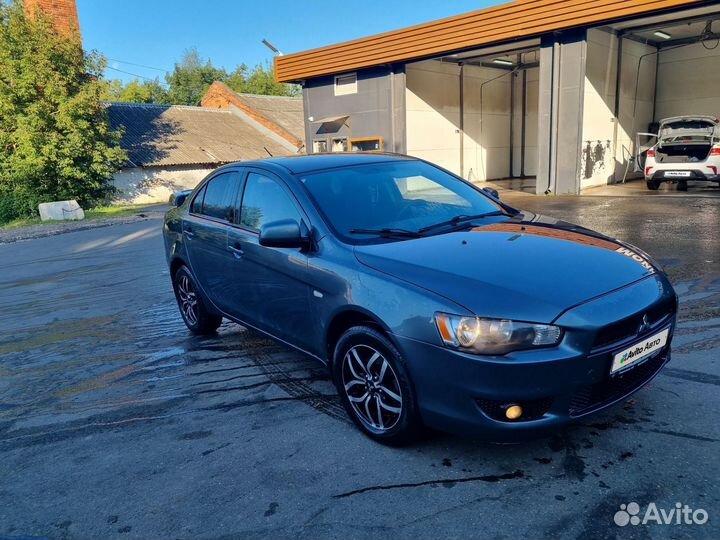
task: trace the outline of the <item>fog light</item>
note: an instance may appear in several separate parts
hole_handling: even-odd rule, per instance
[[[521,406],[517,404],[512,404],[505,409],[505,414],[507,419],[512,420],[517,419],[521,417],[523,412]]]

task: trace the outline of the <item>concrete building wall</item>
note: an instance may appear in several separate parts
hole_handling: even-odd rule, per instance
[[[410,64],[406,68],[406,122],[407,154],[425,159],[460,175],[460,95],[459,78],[460,68],[456,64],[426,61]]]
[[[636,133],[648,131],[653,123],[665,117],[687,114],[720,114],[720,50],[707,50],[700,43],[658,52],[655,47],[627,39],[620,40],[612,33],[597,29],[589,29],[587,33],[582,138],[581,164],[578,171],[581,189],[621,181],[627,172],[629,179],[637,175],[627,161],[636,153]],[[620,57],[618,66],[618,51],[620,47]]]
[[[655,117],[656,121],[673,116],[693,114],[702,114],[720,116],[720,46],[710,51],[699,43],[676,49],[661,51],[659,55],[656,110]]]
[[[464,93],[464,157],[463,176],[474,181],[505,178],[510,177],[510,150],[511,86],[513,79],[512,73],[508,71],[471,65],[466,65],[463,69]]]
[[[537,176],[536,193],[575,194],[587,188],[612,183],[636,176],[630,160],[635,156],[636,133],[649,131],[652,123],[664,117],[685,114],[720,114],[720,49],[708,50],[697,44],[659,52],[655,47],[619,36],[607,29],[591,28],[543,36],[536,59],[540,65],[526,72],[524,83],[522,71],[493,81],[503,70],[467,64],[462,68],[454,63],[431,60],[407,63],[400,86],[391,86],[395,76],[387,69],[376,69],[358,81],[358,95],[332,98],[332,77],[305,91],[312,117],[352,114],[351,125],[342,128],[357,137],[356,128],[365,136],[393,134],[394,150],[425,158],[469,179],[479,181],[517,176]],[[526,90],[525,151],[522,157],[522,85]],[[309,124],[309,137],[315,124]]]
[[[402,100],[404,93],[405,78],[403,70],[390,67],[384,67],[357,71],[357,93],[336,96],[334,77],[323,77],[308,81],[303,90],[305,116],[306,142],[308,153],[313,152],[313,140],[321,138],[330,140],[337,137],[358,138],[373,137],[382,137],[385,151],[405,152],[404,130],[398,130],[397,116],[404,117],[404,104]],[[348,115],[350,117],[343,123],[319,122],[320,119]]]
[[[614,181],[615,175],[615,132],[616,128],[615,103],[617,79],[618,40],[615,34],[591,28],[587,33],[587,39],[583,112],[582,125],[581,161],[579,173],[581,189],[597,185],[605,185]]]
[[[514,110],[513,119],[514,123],[513,134],[513,167],[512,176],[517,177],[525,176],[525,177],[537,175],[538,133],[538,98],[539,68],[532,68],[522,72],[518,72],[514,77]],[[522,113],[523,83],[526,87],[525,94],[525,122],[524,145],[524,163],[521,155],[523,147],[523,123]]]
[[[544,36],[540,47],[538,133],[538,170],[536,186],[536,193],[577,194],[580,190],[579,174],[581,159],[582,126],[585,79],[586,33],[583,29],[558,36]]]
[[[655,74],[657,55],[654,47],[626,39],[621,40],[612,33],[598,29],[588,29],[587,35],[583,116],[582,123],[581,161],[578,172],[581,189],[618,182],[624,178],[630,156],[635,156],[635,133],[647,131],[653,119],[655,92]],[[632,167],[627,175],[632,178]]]
[[[195,167],[170,167],[164,168],[156,167],[138,168],[125,168],[113,175],[112,184],[118,191],[116,198],[116,203],[146,203],[167,202],[171,194],[175,192],[193,188],[215,168]]]
[[[424,61],[407,65],[406,71],[406,110],[407,148],[409,154],[426,159],[474,181],[506,178],[510,176],[510,152],[513,145],[513,160],[516,164],[514,174],[520,175],[520,152],[522,145],[522,73],[513,74],[509,71],[467,64],[462,67],[462,108],[460,87],[461,69],[457,64],[434,61]],[[537,167],[537,100],[538,76],[537,69],[530,69],[527,78],[525,175],[534,175]],[[511,142],[511,87],[514,83],[515,87],[514,119],[515,127]]]
[[[655,104],[655,79],[657,60],[656,48],[623,38],[620,77],[620,90],[618,128],[615,149],[615,181],[621,181],[627,168],[628,158],[635,156],[635,141],[637,132],[646,132],[653,121]],[[631,166],[628,177],[633,177]]]

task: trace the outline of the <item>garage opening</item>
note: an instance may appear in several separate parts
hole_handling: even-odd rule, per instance
[[[535,193],[538,156],[538,115],[539,41],[530,41],[515,45],[512,49],[492,48],[464,52],[406,65],[406,101],[407,153],[431,161],[473,182],[481,183],[491,181],[511,189],[520,189]]]
[[[647,151],[656,143],[658,134],[664,141],[659,158],[671,162],[702,162],[710,151],[711,144],[717,137],[711,122],[720,115],[720,10],[716,5],[619,23],[611,26],[588,30],[580,176],[580,189],[641,178]]]

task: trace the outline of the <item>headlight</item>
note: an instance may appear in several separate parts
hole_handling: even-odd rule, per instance
[[[562,339],[562,330],[558,326],[503,320],[460,316],[442,313],[435,313],[435,320],[442,340],[446,346],[479,354],[500,355],[513,351],[555,345]]]

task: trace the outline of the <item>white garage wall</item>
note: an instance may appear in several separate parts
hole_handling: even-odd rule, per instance
[[[672,116],[694,114],[720,116],[720,46],[713,50],[708,50],[699,43],[680,48],[659,52],[657,99],[655,121]]]
[[[406,66],[406,120],[407,154],[431,161],[460,175],[460,135],[459,69],[457,65],[435,61],[425,61]]]
[[[464,161],[465,177],[475,181],[510,177],[510,86],[513,78],[508,71],[476,66],[466,65],[464,69]]]
[[[621,181],[625,172],[628,158],[635,155],[635,138],[637,132],[647,132],[653,119],[655,96],[655,77],[658,58],[655,47],[624,39],[622,46],[623,53],[621,66],[619,123],[615,147],[615,181]],[[634,100],[637,81],[637,101]],[[633,176],[631,166],[629,177]],[[641,58],[640,67],[638,72],[638,63]]]
[[[538,112],[539,68],[527,69],[526,82],[526,108],[525,123],[526,127],[525,140],[525,168],[524,172],[526,176],[535,176],[537,172],[538,142]],[[513,169],[513,175],[519,177],[521,172],[522,126],[522,92],[523,76],[521,72],[516,75],[514,83],[515,89],[514,136]],[[525,63],[534,59],[526,58]]]
[[[434,61],[425,61],[406,66],[406,83],[407,149],[408,154],[427,159],[460,175],[460,112],[459,65]],[[471,65],[465,65],[464,70],[464,128],[463,145],[464,177],[477,181],[510,177],[510,88],[512,77],[508,71]],[[526,175],[534,175],[537,167],[537,125],[538,69],[528,71],[526,153]],[[520,127],[517,121],[515,148],[516,171],[519,175]],[[516,88],[516,114],[520,115],[522,90],[520,84]]]
[[[618,40],[612,33],[591,29],[587,33],[586,64],[580,168],[578,172],[582,189],[596,185],[605,185],[614,180],[615,170],[615,158],[614,145],[616,124],[614,116],[617,70],[617,52]]]
[[[194,188],[208,174],[214,170],[213,168],[193,168],[187,167],[151,168],[129,168],[123,169],[113,175],[112,183],[119,192],[116,199],[116,203],[152,203],[161,202],[166,203],[173,192]]]
[[[597,29],[589,29],[587,36],[586,59],[581,152],[579,174],[581,189],[620,181],[624,176],[629,157],[634,155],[635,133],[646,131],[653,118],[655,91],[655,73],[657,58],[654,47],[623,39],[620,80],[619,118],[614,115],[618,71],[617,56],[619,43],[616,35]]]

